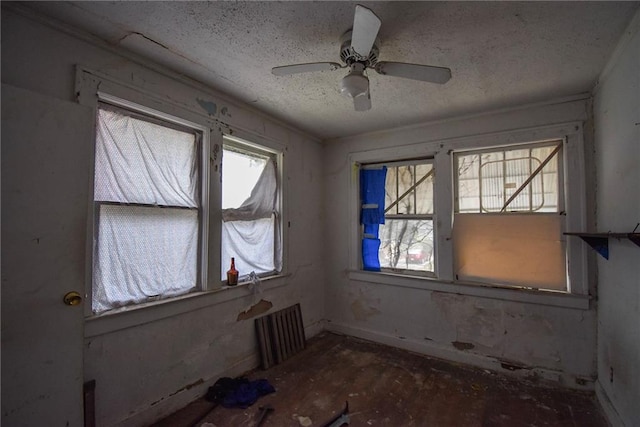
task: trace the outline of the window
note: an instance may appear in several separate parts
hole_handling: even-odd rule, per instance
[[[233,256],[242,281],[252,272],[261,277],[277,274],[282,270],[280,197],[280,188],[278,174],[278,152],[226,135],[223,142],[222,171],[222,216],[221,279],[226,281],[226,272]]]
[[[90,70],[80,69],[77,81],[78,102],[95,109],[94,191],[88,237],[92,250],[87,253],[92,274],[86,285],[87,304],[84,313],[101,332],[106,325],[122,326],[187,311],[193,307],[225,300],[229,297],[215,291],[223,289],[231,257],[235,257],[240,281],[246,280],[250,273],[275,279],[272,283],[287,283],[279,277],[285,270],[287,230],[281,225],[286,222],[286,185],[282,184],[286,144],[235,127],[231,128],[197,108],[132,87]],[[109,315],[136,309],[136,315],[122,317]]]
[[[455,211],[453,224],[454,272],[456,280],[513,285],[555,290],[566,290],[566,250],[562,236],[564,218],[562,214],[559,158],[561,154],[562,141],[554,141],[549,143],[454,153],[454,170],[456,174],[455,199]]]
[[[504,293],[510,288],[522,288],[584,295],[588,294],[588,275],[585,249],[577,242],[564,238],[563,231],[585,228],[584,148],[580,124],[572,123],[419,144],[414,144],[353,153],[349,158],[360,170],[358,186],[352,187],[353,195],[359,197],[351,216],[360,224],[351,231],[354,238],[351,251],[360,257],[351,259],[352,279],[442,290],[451,287],[452,291],[477,295],[499,295],[508,299],[550,301],[549,293],[541,295]],[[384,181],[383,219],[376,223],[377,216],[366,212],[379,203],[372,196],[380,193]],[[386,170],[385,179],[367,180],[366,173]],[[394,275],[365,275],[360,270],[390,273]],[[586,300],[577,299],[569,304],[584,305]],[[437,279],[434,281],[419,281],[420,276]],[[565,304],[567,300],[557,299],[552,304]],[[427,156],[421,161],[418,153]],[[373,217],[373,225],[366,224]],[[417,159],[406,161],[402,157]],[[489,285],[476,288],[472,285]]]
[[[549,145],[536,145],[532,146],[456,153],[455,157],[457,176],[456,201],[456,213],[548,212],[558,212],[559,195],[558,174],[558,153],[561,149],[562,141],[557,141]]]
[[[404,272],[410,274],[434,273],[434,231],[433,227],[434,207],[433,199],[434,169],[431,159],[415,161],[387,163],[383,165],[372,165],[364,166],[364,170],[376,170],[383,166],[386,170],[386,177],[379,185],[384,185],[384,205],[384,220],[378,227],[379,246],[377,255],[380,269],[384,271]],[[369,226],[363,221],[364,238],[366,239]],[[365,186],[367,181],[365,177],[362,182]]]
[[[202,183],[200,165],[203,134],[199,130],[145,113],[99,102],[97,113],[94,189],[94,237],[92,309],[95,314],[117,307],[180,295],[199,288],[201,284],[200,254],[204,238],[201,233],[202,209]]]

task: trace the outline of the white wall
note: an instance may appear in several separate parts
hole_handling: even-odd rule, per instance
[[[597,178],[597,231],[631,232],[640,221],[640,12],[638,12],[604,71],[594,92],[595,150]],[[608,261],[598,257],[598,366],[599,396],[615,425],[636,426],[640,424],[640,334],[640,248],[627,240],[609,239],[610,256]]]
[[[269,286],[264,296],[278,309],[300,301],[309,336],[322,328],[325,316],[331,329],[453,360],[499,369],[502,361],[526,367],[516,373],[560,380],[570,386],[590,385],[598,372],[602,394],[628,426],[640,424],[635,406],[640,397],[639,267],[636,261],[640,249],[625,241],[611,241],[611,260],[599,262],[598,364],[596,368],[596,313],[593,303],[586,308],[513,301],[508,298],[455,294],[442,283],[435,290],[376,283],[350,275],[350,186],[352,170],[348,160],[351,153],[415,144],[418,152],[422,143],[572,121],[585,122],[587,149],[587,177],[593,177],[590,141],[589,103],[582,99],[357,136],[329,142],[325,149],[312,139],[215,92],[105,47],[90,43],[3,8],[2,15],[2,82],[55,98],[74,102],[75,64],[83,65],[198,111],[197,98],[211,100],[229,113],[217,117],[237,128],[277,140],[287,146],[286,159],[289,193],[289,277]],[[145,323],[146,316],[135,312],[119,316],[114,326],[92,322],[86,327],[84,379],[96,379],[98,425],[142,425],[176,409],[201,394],[219,375],[235,375],[258,363],[252,321],[236,321],[237,314],[253,301],[245,289],[236,289],[166,305],[160,320]],[[598,230],[631,230],[640,219],[638,113],[639,44],[636,17],[635,35],[603,77],[595,98],[597,172],[598,176]],[[88,201],[68,208],[78,218],[86,216]],[[28,306],[20,315],[2,320],[4,326],[30,315]],[[86,172],[93,160],[89,158],[75,167]],[[613,382],[609,382],[610,366],[614,370]],[[24,268],[31,268],[28,258],[23,260]],[[3,360],[3,369],[11,366],[11,361]],[[39,179],[38,171],[27,171]]]
[[[479,288],[471,289],[435,280],[419,282],[395,278],[379,281],[364,273],[354,273],[349,260],[357,256],[357,244],[348,241],[358,217],[353,215],[354,198],[358,192],[349,191],[355,169],[349,162],[350,156],[368,155],[374,158],[409,148],[414,157],[427,152],[442,142],[445,152],[451,139],[477,135],[483,139],[489,134],[574,121],[585,124],[586,157],[592,149],[588,123],[590,106],[588,96],[549,104],[373,133],[329,141],[325,153],[325,200],[328,207],[326,234],[326,306],[327,328],[439,357],[504,371],[502,363],[526,367],[513,373],[518,375],[540,377],[561,382],[567,386],[593,388],[596,371],[595,347],[596,343],[595,327],[596,313],[592,303],[573,307],[545,304],[543,300],[517,300],[523,294],[513,290],[502,292]],[[446,236],[440,236],[437,243],[444,244]],[[584,287],[593,293],[593,282]],[[445,175],[439,175],[436,170],[436,179],[447,179]]]
[[[322,253],[318,243],[322,241],[322,229],[315,225],[322,222],[322,146],[315,140],[203,86],[118,52],[106,45],[76,37],[16,11],[2,9],[2,82],[38,93],[46,97],[75,101],[75,66],[79,64],[156,95],[161,99],[206,115],[196,99],[203,99],[217,104],[217,118],[231,127],[271,139],[285,146],[285,170],[288,189],[288,276],[268,283],[263,297],[272,302],[274,311],[300,301],[308,337],[321,330],[324,308]],[[221,375],[235,375],[257,366],[258,359],[253,320],[236,321],[237,315],[254,301],[246,288],[239,287],[148,309],[114,316],[108,321],[92,321],[86,326],[84,380],[96,379],[97,425],[143,425],[171,412],[199,396]],[[86,218],[90,200],[79,200],[76,205],[65,207],[70,214],[77,213],[79,218]],[[15,324],[31,314],[28,306],[11,318],[7,318],[3,310],[2,325]],[[80,177],[91,169],[93,158],[86,158],[74,165]],[[24,169],[34,180],[45,180],[38,170]],[[23,385],[24,390],[10,390],[13,394],[39,387],[37,383]],[[26,257],[20,261],[24,269],[34,268]],[[11,369],[13,361],[4,359],[2,369]],[[34,327],[32,339],[38,339],[38,329]],[[68,267],[85,269],[85,265]],[[150,322],[150,317],[162,317]],[[42,420],[43,426],[51,420]]]

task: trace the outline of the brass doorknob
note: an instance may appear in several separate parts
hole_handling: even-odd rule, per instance
[[[79,305],[82,301],[82,297],[78,292],[73,291],[66,293],[63,299],[63,300],[66,305],[73,306]]]

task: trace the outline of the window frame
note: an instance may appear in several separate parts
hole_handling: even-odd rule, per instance
[[[432,222],[433,230],[433,238],[432,242],[434,261],[434,271],[415,270],[404,268],[381,267],[382,272],[401,274],[409,276],[428,277],[436,277],[435,270],[436,243],[435,232],[436,215],[435,196],[432,201],[433,207],[433,212],[428,214],[387,214],[385,209],[385,219],[429,220]],[[396,160],[387,162],[361,164],[359,168],[366,169],[375,169],[384,166],[388,168],[406,166],[427,165],[431,165],[432,169],[430,174],[433,178],[434,185],[433,186],[435,193],[435,181],[436,171],[433,157],[424,157],[424,158]],[[360,262],[360,269],[362,269],[362,259]],[[361,231],[361,239],[363,236],[363,231]]]
[[[178,130],[192,132],[196,135],[196,153],[198,168],[198,195],[200,199],[200,206],[196,208],[198,213],[198,242],[196,291],[205,291],[209,289],[207,262],[209,237],[207,232],[210,201],[209,192],[209,170],[207,158],[204,154],[210,151],[209,128],[202,125],[156,109],[103,92],[98,92],[95,106],[96,116],[95,124],[97,124],[97,114],[102,105],[121,113],[137,119]],[[186,294],[164,298],[160,297],[111,309],[100,313],[93,313],[93,301],[95,257],[95,242],[92,244],[91,251],[90,278],[87,293],[87,299],[86,310],[90,312],[90,316],[99,316],[107,313],[123,311],[131,308],[166,300],[178,298]],[[97,201],[93,200],[91,219],[91,238],[96,242],[98,238],[98,227],[100,206],[105,204],[123,206],[137,206],[144,207],[149,205],[134,203],[118,203]],[[95,140],[93,146],[92,178],[95,173]],[[94,193],[92,182],[92,198]]]
[[[220,193],[220,170],[221,158],[219,154],[222,138],[222,124],[213,117],[209,117],[156,93],[119,80],[94,70],[79,66],[76,68],[75,85],[77,103],[94,109],[97,115],[98,102],[104,102],[148,115],[194,129],[202,132],[200,177],[201,183],[201,214],[203,221],[200,232],[203,237],[199,262],[202,267],[203,276],[200,280],[201,285],[198,291],[164,299],[129,305],[96,314],[92,312],[94,252],[93,248],[95,231],[94,209],[95,139],[88,142],[91,146],[90,177],[90,198],[87,202],[87,236],[85,248],[86,258],[85,268],[84,315],[87,322],[84,336],[91,336],[166,317],[183,312],[195,303],[186,303],[194,297],[211,294],[211,292],[222,288],[221,281],[207,272],[219,270],[220,264],[220,228],[209,225],[218,222],[221,216],[219,207]],[[93,135],[95,135],[97,120],[93,120]],[[203,300],[195,305],[209,304]],[[145,309],[154,307],[158,309],[150,311]]]
[[[281,145],[241,131],[223,132],[220,152],[222,160],[224,156],[225,145],[231,146],[244,151],[252,152],[273,159],[275,163],[276,171],[277,198],[276,205],[276,223],[274,239],[274,256],[277,256],[276,252],[279,251],[280,270],[276,269],[273,273],[269,273],[257,274],[260,279],[276,277],[286,274],[286,264],[284,238],[285,229],[284,224],[284,194],[283,177],[282,172],[284,160],[284,152],[285,148]],[[221,259],[220,275],[227,270]],[[219,226],[222,227],[222,218],[220,218]],[[226,286],[226,280],[222,280],[223,286]],[[222,202],[218,208],[222,211]]]
[[[590,280],[587,265],[588,252],[577,239],[566,239],[567,261],[567,292],[562,292],[487,284],[467,283],[455,280],[453,269],[452,224],[454,212],[454,177],[453,152],[494,148],[558,140],[563,140],[562,159],[562,173],[561,190],[564,195],[566,231],[585,229],[587,224],[584,139],[582,122],[574,121],[551,125],[456,137],[444,140],[423,140],[407,144],[350,153],[349,160],[355,171],[363,164],[389,162],[402,159],[433,156],[437,177],[434,184],[435,234],[435,278],[421,278],[405,275],[363,271],[359,264],[360,254],[358,234],[358,200],[359,178],[357,173],[351,174],[350,195],[350,212],[349,277],[353,280],[359,280],[389,285],[496,298],[511,301],[521,301],[566,307],[587,309],[589,305],[589,288]]]

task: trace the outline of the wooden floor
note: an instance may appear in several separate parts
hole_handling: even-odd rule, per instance
[[[607,426],[592,394],[536,385],[487,371],[449,363],[386,346],[328,333],[324,333],[309,341],[306,349],[282,364],[265,371],[257,370],[246,375],[250,379],[266,378],[276,389],[276,393],[263,397],[249,409],[228,409],[221,406],[211,409],[211,404],[201,399],[155,425],[161,427],[201,426],[205,422],[217,427],[236,426],[256,426],[259,405],[270,405],[275,409],[264,421],[263,426],[322,426],[342,410],[348,400],[351,426],[502,426],[506,427],[533,426],[574,426],[578,427]]]

